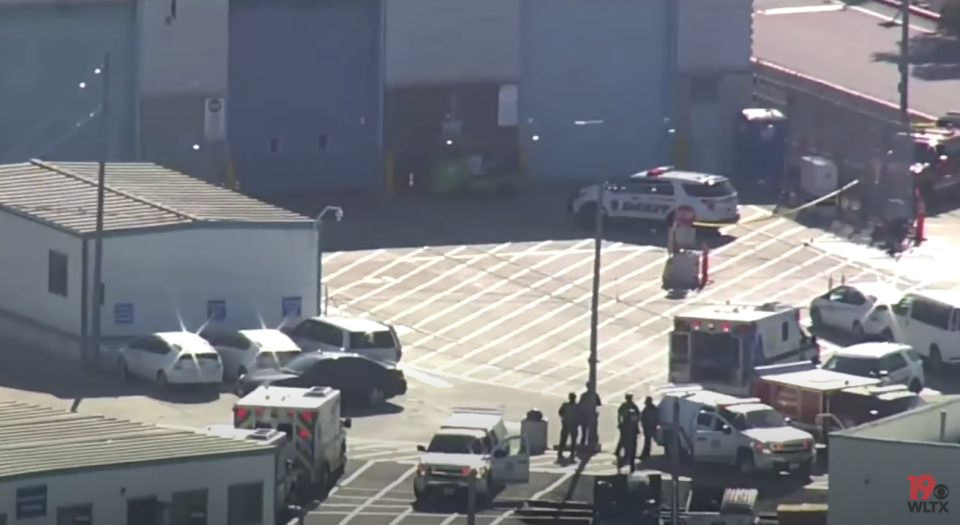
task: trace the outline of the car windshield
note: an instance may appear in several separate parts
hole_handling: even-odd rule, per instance
[[[379,330],[370,332],[350,332],[349,337],[351,350],[374,349],[388,349],[393,348],[397,345],[390,330]]]
[[[317,362],[313,355],[301,355],[287,362],[281,369],[286,372],[299,375],[305,372],[309,369]]]
[[[701,198],[722,197],[733,195],[735,191],[732,185],[725,179],[709,182],[708,183],[694,184],[683,184],[684,190],[688,196]]]
[[[746,428],[753,428],[757,429],[766,428],[780,428],[786,426],[786,422],[779,413],[772,409],[765,409],[752,411],[740,414],[738,418],[742,416]]]
[[[433,437],[427,448],[427,452],[435,453],[458,454],[475,454],[479,455],[484,453],[483,447],[481,443],[476,437],[467,435],[457,435],[441,434]]]
[[[295,359],[301,355],[299,351],[262,351],[257,355],[256,366],[260,368],[283,368]]]
[[[833,371],[863,377],[873,378],[877,376],[879,371],[878,360],[874,358],[853,357],[837,355],[833,355],[824,362],[822,368]]]

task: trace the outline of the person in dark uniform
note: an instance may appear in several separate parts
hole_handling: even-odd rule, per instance
[[[650,457],[652,443],[652,439],[659,425],[659,409],[655,406],[651,397],[647,396],[644,401],[644,407],[641,413],[640,418],[644,441],[642,450],[640,454],[640,460],[644,461]]]
[[[589,384],[588,382],[587,390],[581,394],[579,399],[580,425],[580,440],[582,446],[586,446],[591,437],[592,439],[599,444],[599,437],[597,434],[597,422],[598,414],[597,409],[603,405],[599,394],[594,394],[595,407],[590,407]]]
[[[577,395],[572,392],[568,394],[568,400],[561,405],[558,413],[561,423],[560,438],[558,450],[558,460],[562,459],[568,440],[571,459],[575,459],[577,446],[577,432],[581,419],[580,408],[577,403]]]
[[[632,394],[626,393],[624,402],[618,408],[618,426],[619,434],[618,441],[615,453],[618,469],[624,465],[628,465],[632,473],[635,468],[637,449],[637,442],[640,429],[640,410],[634,401]]]

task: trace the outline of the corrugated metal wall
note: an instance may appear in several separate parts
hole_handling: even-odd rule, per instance
[[[533,175],[564,179],[586,179],[628,173],[667,161],[664,150],[667,89],[664,79],[666,10],[664,1],[608,0],[601,2],[585,2],[581,0],[523,0],[521,14],[521,77],[519,93],[519,111],[521,135],[529,169]]]
[[[516,82],[519,69],[518,51],[520,39],[519,10],[520,0],[393,0],[385,2],[386,22],[385,26],[386,38],[385,78],[388,86],[406,86],[487,82]]]
[[[381,83],[381,22],[380,2],[376,0],[323,0],[315,2],[269,2],[261,0],[240,0],[231,3],[229,74],[230,87],[228,124],[230,147],[241,188],[244,192],[263,195],[350,188],[379,187],[382,183],[382,163],[379,151]]]
[[[677,45],[678,63],[682,78],[677,84],[679,123],[685,142],[683,149],[685,153],[684,167],[705,172],[728,173],[733,166],[735,127],[740,110],[750,105],[752,97],[752,67],[751,63],[753,10],[752,0],[679,0],[678,5],[678,22],[679,36]]]
[[[146,159],[213,182],[221,182],[225,174],[226,155],[222,142],[204,140],[204,103],[208,97],[225,97],[228,83],[228,52],[229,0],[210,0],[183,2],[170,2],[151,0],[138,0],[140,105],[140,142],[142,155]],[[194,145],[201,145],[196,151]]]
[[[104,52],[112,52],[111,93],[111,158],[118,160],[132,160],[136,153],[136,28],[134,2],[77,2],[69,4],[0,5],[0,162],[11,162],[36,157],[52,160],[96,160],[100,157],[101,134],[96,114],[99,110],[102,94],[100,78],[94,71],[102,64]]]

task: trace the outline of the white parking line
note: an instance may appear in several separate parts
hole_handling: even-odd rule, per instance
[[[427,372],[406,366],[400,365],[405,375],[435,388],[452,388],[453,385],[431,375]]]
[[[564,254],[558,254],[536,264],[529,269],[519,272],[499,281],[493,285],[467,297],[445,309],[432,315],[416,324],[414,328],[419,329],[435,319],[440,318],[461,307],[476,302],[479,298],[515,281],[527,273],[561,258]],[[433,334],[413,343],[412,346],[420,346],[428,341],[445,334],[507,302],[503,299],[476,311],[470,315],[463,317],[457,321],[446,326]],[[594,242],[590,240],[584,240],[570,248],[575,248],[582,244]],[[529,290],[524,288],[516,294],[507,297],[512,298]],[[414,364],[423,361],[423,356],[410,362]]]
[[[487,276],[485,272],[480,272],[475,275],[465,280],[459,282],[458,284],[430,297],[416,305],[399,313],[392,315],[390,321],[395,324],[398,320],[408,316],[458,291]],[[541,246],[545,246],[553,241],[543,241],[517,254],[509,256],[518,258],[529,253],[535,253]],[[491,267],[488,272],[496,271],[508,263],[505,262]],[[484,257],[481,255],[472,255],[469,257]],[[494,247],[495,250],[500,247]]]
[[[439,367],[438,370],[446,370],[473,357],[514,338],[519,334],[543,322],[576,305],[585,299],[581,297],[572,301],[568,301],[549,311],[538,318],[498,338],[468,352]],[[546,294],[534,301],[530,302],[506,315],[502,316],[458,341],[457,344],[470,340],[481,334],[493,329],[509,320],[517,317],[552,299],[556,299],[562,293],[592,278],[592,274],[588,273],[586,277],[583,277],[565,285],[555,291]],[[566,273],[579,266],[586,264],[592,264],[592,259],[581,259],[576,263],[557,274],[534,284],[530,288],[536,290],[537,286]],[[601,273],[611,270],[629,261],[644,252],[638,250],[638,252],[618,260],[613,264],[602,266]],[[517,296],[529,290],[522,290]],[[464,374],[469,376],[473,370]],[[531,345],[524,345],[524,349]],[[516,348],[511,352],[517,352]]]
[[[623,300],[660,284],[659,280],[654,280],[629,291],[615,298],[602,302],[599,307],[601,311],[619,303],[627,304]],[[788,233],[784,233],[780,236],[774,238],[752,248],[743,254],[737,256],[714,267],[713,271],[721,270],[743,258],[748,256],[778,241]],[[663,300],[660,294],[636,304],[634,308],[629,309],[600,323],[598,329],[617,322],[628,315],[655,301]],[[538,353],[536,358],[522,364],[516,368],[506,371],[511,373],[524,368],[554,353],[579,342],[583,338],[574,338],[552,348],[545,353]],[[519,382],[516,386],[524,386],[536,380],[546,377],[559,369],[573,365],[583,359],[578,356],[545,371],[527,378]],[[714,250],[714,254],[730,249],[736,244],[782,223],[782,220],[775,220],[761,229],[743,236],[732,243]],[[634,333],[640,329],[661,319],[662,314],[658,314],[636,327],[623,333],[618,339]],[[590,317],[590,312],[586,312],[575,319],[563,325],[564,329],[578,322],[582,322]],[[658,265],[662,266],[666,260],[665,256],[644,268],[649,269]],[[711,293],[717,288],[708,288],[705,292],[697,295],[696,299]],[[564,387],[568,385],[555,383],[546,389]],[[584,300],[589,299],[591,294],[585,294]],[[605,287],[601,284],[601,290]],[[555,328],[553,332],[559,332]]]
[[[386,253],[386,250],[382,249],[378,249],[372,251],[332,273],[323,276],[324,282],[328,282],[336,278],[341,275],[346,273],[361,265],[368,261],[376,259]]]
[[[538,501],[558,488],[574,476],[575,472],[573,471],[567,471],[557,480],[544,489],[531,496],[528,501]],[[515,510],[508,510],[492,521],[489,525],[500,525],[504,520],[508,519],[514,515]]]
[[[416,471],[416,467],[413,467],[402,474],[394,481],[385,487],[379,492],[365,501],[365,502],[358,506],[349,514],[340,521],[338,525],[345,525],[348,523],[367,508],[374,504],[381,498],[401,484]]]
[[[340,487],[344,487],[348,485],[354,481],[367,470],[373,466],[377,462],[371,460],[366,463],[360,467],[349,476],[338,483],[337,487],[334,487],[329,493],[330,497],[331,496],[336,493]]]
[[[369,298],[380,294],[405,280],[426,270],[441,261],[443,259],[439,259],[416,266],[414,270],[408,272],[401,277],[375,288],[368,292],[352,299],[347,302],[347,306],[351,306],[364,301]],[[399,258],[373,273],[373,275],[378,275],[399,264],[407,262],[404,258]],[[357,284],[349,285],[334,290],[336,295],[342,295],[344,291],[349,289]],[[459,246],[448,252],[455,254],[466,250],[466,246]]]

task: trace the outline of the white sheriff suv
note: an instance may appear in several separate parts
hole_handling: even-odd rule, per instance
[[[490,499],[502,488],[508,485],[528,483],[530,472],[530,456],[523,435],[508,435],[502,413],[496,409],[457,407],[426,446],[417,446],[421,453],[413,488],[416,502],[421,503],[429,499],[440,499],[461,495],[468,490],[471,483],[470,477],[474,475],[477,498]]]
[[[662,222],[672,226],[675,209],[686,206],[692,209],[697,221],[718,224],[732,224],[740,221],[738,193],[724,176],[678,170],[670,166],[650,169],[624,177],[606,181],[602,212],[606,218],[627,219]],[[583,188],[571,197],[568,204],[570,212],[577,216],[584,226],[594,225],[600,185],[595,184]]]

